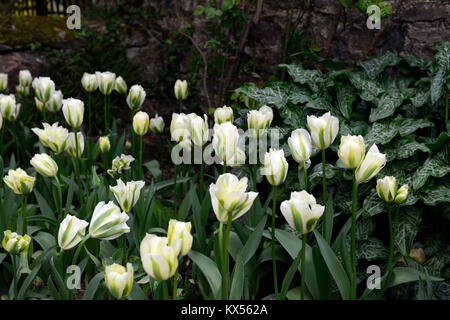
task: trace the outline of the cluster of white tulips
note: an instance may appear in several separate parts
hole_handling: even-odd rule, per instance
[[[157,115],[151,119],[147,113],[140,110],[147,94],[141,85],[134,85],[129,89],[124,79],[110,72],[85,73],[80,81],[88,96],[89,134],[91,131],[91,94],[98,89],[104,95],[105,135],[98,138],[98,146],[101,153],[107,155],[111,148],[109,125],[110,96],[113,90],[124,96],[132,114],[133,146],[135,152],[131,155],[123,154],[114,158],[104,166],[105,185],[114,196],[115,202],[100,198],[88,222],[64,211],[61,186],[59,176],[60,154],[65,152],[74,159],[74,168],[80,186],[85,139],[81,129],[84,118],[84,101],[72,98],[63,99],[61,91],[55,90],[55,83],[48,77],[38,77],[33,80],[29,71],[20,71],[20,82],[16,92],[22,96],[28,96],[30,84],[35,92],[35,105],[43,114],[43,128],[31,128],[48,153],[35,154],[29,164],[44,177],[54,179],[58,188],[58,216],[59,226],[57,238],[61,252],[76,249],[71,263],[75,264],[86,241],[91,238],[106,241],[118,239],[130,232],[128,222],[145,186],[145,179],[142,161],[143,137],[150,129],[154,134],[163,135],[165,126],[163,118]],[[247,159],[245,151],[239,144],[240,134],[237,126],[233,124],[234,117],[232,108],[225,106],[215,109],[212,139],[209,134],[208,115],[182,114],[183,102],[188,96],[187,81],[176,80],[173,92],[180,103],[179,113],[173,113],[170,125],[170,136],[179,148],[190,152],[194,146],[202,149],[211,138],[213,149],[224,171],[209,187],[212,208],[219,223],[219,245],[222,279],[222,298],[227,299],[229,292],[229,263],[228,248],[232,222],[249,212],[258,194],[256,181],[257,165],[253,166],[252,191],[248,191],[248,178],[227,173],[227,168],[245,165]],[[294,129],[288,139],[288,145],[293,158],[303,172],[303,190],[293,191],[288,199],[281,202],[279,209],[287,224],[301,236],[301,297],[304,298],[306,236],[315,229],[320,218],[325,213],[326,199],[325,150],[332,145],[339,132],[339,120],[328,112],[320,116],[307,116],[307,128]],[[178,269],[183,257],[191,250],[193,240],[191,223],[170,219],[166,237],[148,233],[141,239],[139,251],[143,270],[154,280],[163,283],[164,297],[168,298],[168,279],[173,277],[173,299],[177,297]],[[367,152],[363,136],[342,136],[338,152],[340,166],[353,170],[353,198],[351,234],[351,260],[353,271],[352,288],[353,298],[356,299],[356,245],[355,234],[358,185],[369,181],[379,173],[386,163],[386,156],[380,152],[374,143]],[[21,235],[10,230],[6,230],[2,243],[5,250],[10,253],[15,267],[17,263],[15,256],[19,254],[25,257],[32,240],[27,234],[27,195],[32,192],[36,179],[20,168],[10,170],[3,180],[22,200]],[[272,206],[271,239],[273,279],[276,299],[279,293],[275,245],[275,225],[278,206],[277,201],[277,187],[285,182],[289,168],[283,149],[270,149],[264,156],[261,172],[272,187]],[[133,287],[134,271],[131,263],[126,261],[126,266],[115,263],[104,267],[106,287],[116,299],[120,299],[129,295]],[[272,108],[265,105],[260,108],[249,111],[247,115],[248,128],[253,138],[261,138],[271,126],[274,116]],[[322,151],[322,173],[323,200],[320,205],[308,189],[308,172],[314,147]],[[397,188],[395,177],[386,177],[377,181],[376,189],[380,198],[387,202],[402,203],[407,198],[408,185]],[[1,117],[14,122],[21,110],[13,95],[0,95]],[[54,113],[62,111],[65,121],[74,131],[69,131],[57,122],[50,124],[45,122],[45,110]],[[139,146],[138,161],[139,180],[126,181],[125,172],[131,169],[137,153],[135,146]],[[204,194],[204,162],[201,158],[199,194]],[[177,177],[179,173],[175,163],[174,190],[175,213],[177,211]],[[394,235],[389,211],[391,240],[390,265],[392,261]],[[7,76],[0,74],[0,92],[7,87]],[[116,179],[116,186],[108,186],[105,173]],[[328,216],[322,223],[322,230],[329,230]],[[139,137],[139,144],[135,139],[135,135]]]

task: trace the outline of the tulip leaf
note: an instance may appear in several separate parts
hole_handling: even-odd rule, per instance
[[[133,282],[133,286],[131,291],[129,295],[127,297],[128,300],[147,300],[149,299],[147,295],[142,289],[136,282]]]
[[[325,261],[332,276],[336,283],[340,293],[343,300],[348,300],[351,296],[351,288],[349,279],[342,265],[333,251],[320,234],[317,230],[313,230],[315,236],[321,253]]]
[[[192,260],[200,269],[207,280],[210,286],[212,292],[215,299],[220,299],[220,294],[222,277],[217,266],[213,260],[197,251],[191,250],[188,255]]]
[[[83,300],[93,300],[98,289],[100,282],[104,279],[105,273],[102,271],[94,276],[90,281],[83,296]]]
[[[35,187],[33,190],[37,201],[39,205],[40,210],[42,213],[42,214],[51,218],[55,219],[55,215],[54,215],[53,211],[46,200],[45,199],[39,192]]]
[[[301,249],[300,247],[299,253],[292,263],[285,275],[283,279],[282,285],[279,297],[280,300],[284,300],[294,277],[294,275],[298,268],[301,260]]]
[[[55,255],[50,258],[50,265],[51,269],[52,277],[56,283],[58,287],[58,290],[60,294],[62,299],[68,299],[68,292],[66,288],[67,288],[64,282],[64,281],[55,265],[54,260]]]

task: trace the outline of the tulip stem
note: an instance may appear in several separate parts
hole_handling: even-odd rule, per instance
[[[58,185],[58,216],[60,220],[63,216],[62,209],[62,193],[60,181],[57,175],[56,174],[55,179]]]
[[[13,288],[14,299],[17,300],[17,292],[18,286],[17,271],[17,259],[16,255],[11,254],[11,258],[13,266],[13,278],[14,290]]]
[[[226,300],[228,296],[228,285],[229,261],[228,247],[229,239],[229,235],[231,230],[232,216],[230,213],[228,213],[226,230],[225,233],[225,237],[223,242],[222,253],[222,300]],[[221,239],[223,236],[223,222],[221,222],[220,229],[220,233]]]
[[[387,272],[391,269],[393,257],[394,249],[394,231],[392,217],[392,209],[390,204],[388,203],[387,203],[388,223],[389,225],[390,241],[389,253],[387,265]]]
[[[305,191],[308,191],[308,178],[307,174],[306,161],[304,161],[303,164],[303,173],[304,177]]]
[[[256,162],[253,166],[253,191],[257,192],[257,180],[256,182],[257,176],[257,166]]]
[[[143,137],[144,136],[140,135],[139,140],[140,145],[139,154],[139,171],[142,178],[144,178],[144,173],[142,165],[142,161],[143,145]]]
[[[181,115],[182,111],[182,106],[183,104],[181,99],[179,99],[179,112]]]
[[[27,197],[24,193],[22,196],[22,232],[23,235],[27,233],[26,215],[27,207]]]
[[[162,281],[163,293],[163,300],[169,300],[168,291],[168,286],[167,284],[168,280],[164,280]]]
[[[174,213],[176,216],[177,212],[177,173],[178,165],[176,164],[174,164]]]
[[[75,158],[74,160],[76,164],[75,166],[76,168],[77,180],[79,187],[80,188],[82,184],[81,181],[80,175],[81,167],[81,162],[79,153],[78,136],[78,128],[74,128],[75,146]]]
[[[352,292],[351,290],[353,300],[356,300],[356,293],[357,289],[356,278],[356,262],[357,264],[356,257],[356,219],[357,201],[358,185],[356,179],[356,169],[354,169],[353,174],[353,191],[352,208],[352,212],[351,235],[351,252],[352,274]]]
[[[178,264],[176,269],[175,271],[173,285],[173,300],[177,300],[177,290],[178,276],[179,264]]]
[[[323,202],[323,206],[326,207],[326,164],[325,153],[325,149],[322,149],[322,182]],[[327,240],[328,244],[330,241],[326,235],[327,231],[329,227],[327,222],[331,220],[326,216],[325,218],[324,225],[322,228],[322,233],[323,237]],[[328,212],[325,208],[325,215],[333,214],[331,213],[333,212]]]
[[[88,135],[91,136],[92,120],[92,109],[91,105],[92,103],[91,96],[91,92],[88,92],[88,112],[89,122]]]
[[[200,192],[201,198],[203,201],[203,197],[204,181],[204,166],[203,155],[203,151],[202,149],[201,159],[200,157],[201,162],[200,173]]]
[[[108,126],[107,115],[107,95],[105,95],[104,98],[104,122],[105,134],[107,134],[109,130]]]
[[[301,293],[301,300],[305,300],[305,263],[306,249],[306,245],[307,239],[306,234],[303,234],[302,237],[302,247],[301,252],[302,256],[301,261],[301,289],[300,287]]]
[[[273,273],[273,277],[275,293],[275,297],[278,301],[278,286],[277,275],[276,260],[275,239],[275,219],[276,207],[277,199],[276,201],[277,195],[277,186],[273,186],[273,196],[272,217],[272,226],[271,230],[272,238],[272,257]]]
[[[223,168],[222,172],[223,170],[223,174],[227,173],[226,165],[226,161],[224,161]]]
[[[72,265],[76,265],[77,260],[80,252],[86,241],[90,238],[90,234],[87,234],[82,240],[79,245],[73,257],[72,261]]]
[[[4,143],[3,145],[4,135],[4,125],[2,125],[0,131],[0,145],[2,153],[2,156],[4,151],[3,149]]]

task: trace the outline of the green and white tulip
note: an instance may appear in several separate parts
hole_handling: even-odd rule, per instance
[[[130,232],[130,229],[126,223],[129,219],[129,217],[125,212],[121,212],[120,208],[111,201],[106,204],[103,200],[96,205],[90,222],[89,231],[90,236],[102,240],[112,240],[117,238],[121,236],[122,234]]]
[[[79,244],[83,239],[85,235],[87,227],[89,223],[74,216],[68,214],[60,224],[58,234],[58,244],[60,248],[64,250],[68,250],[73,248]]]
[[[184,100],[187,98],[188,94],[188,84],[186,80],[183,80],[177,79],[174,86],[174,93],[177,100]]]
[[[47,154],[45,153],[41,153],[43,154],[35,154],[33,157],[30,161],[30,163],[35,169],[38,172],[42,175],[48,177],[55,177],[58,171],[58,166],[56,162]]]
[[[163,133],[165,125],[163,118],[157,114],[156,113],[155,117],[150,119],[150,128],[152,132],[159,134]]]
[[[32,130],[39,138],[42,144],[58,154],[63,152],[66,150],[69,136],[69,133],[67,129],[61,126],[58,126],[58,122],[51,124],[51,126],[47,123],[43,123],[44,129],[32,128]]]
[[[85,144],[84,141],[84,137],[82,133],[81,132],[77,132],[77,139],[75,139],[75,133],[71,132],[68,138],[66,151],[71,157],[75,158],[79,158],[82,156],[84,149]],[[78,144],[78,153],[77,155],[77,150],[76,141]]]
[[[264,160],[264,173],[269,183],[273,186],[278,186],[285,181],[287,175],[288,169],[288,163],[285,158],[283,149],[278,150],[270,149],[269,152],[266,152]]]
[[[171,138],[172,141],[180,142],[184,140],[189,140],[190,138],[190,120],[189,116],[188,116],[183,113],[173,113],[171,122],[170,126]]]
[[[55,83],[48,77],[36,77],[32,82],[32,86],[34,90],[36,96],[38,100],[45,104],[50,99],[53,94],[55,90]]]
[[[8,74],[4,73],[0,73],[0,92],[5,90],[8,86]]]
[[[4,230],[4,237],[2,241],[2,245],[5,250],[9,253],[13,255],[17,255],[26,252],[28,250],[31,240],[30,236],[26,234],[22,236],[10,230],[6,230],[5,232]]]
[[[24,87],[20,85],[19,85],[17,86],[16,87],[16,94],[19,96],[28,96],[30,93],[30,87]]]
[[[141,190],[144,187],[145,183],[144,181],[132,181],[125,183],[119,178],[115,187],[109,186],[110,189],[114,195],[121,208],[126,212],[130,212],[139,199]]]
[[[59,90],[55,91],[54,91],[50,98],[45,104],[46,109],[51,112],[55,113],[61,110],[61,109],[63,102],[63,95],[61,91]]]
[[[208,141],[209,137],[209,133],[208,120],[206,115],[205,114],[203,118],[194,114],[194,115],[190,117],[190,137],[193,143],[198,146],[202,146]]]
[[[329,111],[320,117],[312,116],[307,116],[307,122],[309,130],[311,135],[312,143],[318,148],[322,150],[328,148],[332,144],[336,137],[338,133],[339,129],[339,121],[337,117],[332,116]]]
[[[184,222],[178,221],[174,219],[170,219],[167,233],[168,237],[168,245],[176,247],[177,246],[176,242],[181,238],[181,246],[179,254],[180,256],[184,256],[191,250],[193,241],[193,237],[191,231],[192,226],[191,222]]]
[[[386,162],[386,158],[385,154],[380,153],[376,144],[373,144],[367,153],[364,159],[356,170],[356,179],[359,184],[368,182],[372,178],[385,166]]]
[[[138,111],[133,118],[133,124],[132,122],[134,132],[138,135],[141,136],[145,135],[148,131],[149,125],[149,116],[146,112]]]
[[[288,139],[288,143],[292,156],[297,163],[302,164],[309,160],[312,152],[312,146],[311,137],[308,131],[304,129],[295,129],[291,134],[291,135]]]
[[[395,198],[397,193],[397,187],[396,178],[392,176],[386,176],[382,179],[378,179],[377,182],[376,189],[379,196],[382,199],[386,202],[390,202],[394,201]]]
[[[108,136],[104,136],[99,138],[99,146],[101,153],[105,153],[109,152],[110,148],[110,141]]]
[[[212,206],[217,219],[221,222],[228,223],[228,216],[231,215],[231,220],[235,220],[245,214],[251,207],[258,193],[254,192],[246,192],[248,184],[248,179],[245,177],[239,180],[235,175],[228,173],[219,176],[217,182],[210,185],[209,190],[211,197]]]
[[[121,157],[117,156],[113,159],[112,164],[112,169],[107,169],[107,173],[114,177],[114,174],[122,174],[122,171],[131,169],[130,168],[130,163],[136,159],[133,156],[129,155],[121,154]]]
[[[95,72],[96,77],[99,90],[103,95],[110,95],[113,89],[115,88],[116,74],[108,71],[106,72]]]
[[[131,110],[136,110],[140,108],[144,102],[146,97],[146,93],[143,87],[139,85],[133,85],[130,89],[126,100],[128,105]]]
[[[339,158],[345,166],[346,168],[350,169],[354,169],[358,167],[364,158],[365,154],[365,144],[362,135],[356,136],[347,135],[349,136],[341,136],[341,143],[338,150],[338,154]]]
[[[258,110],[251,110],[247,115],[247,120],[248,128],[251,132],[253,136],[258,137],[261,135],[262,131],[270,126],[273,119],[273,112],[271,108],[267,106],[263,106]]]
[[[3,178],[4,181],[8,187],[12,189],[14,193],[19,195],[26,194],[32,192],[35,181],[36,178],[27,174],[23,169],[19,168],[15,170],[11,169],[8,171],[8,175]]]
[[[406,184],[404,185],[398,189],[395,199],[395,203],[399,204],[403,203],[406,199],[408,195],[408,185]]]
[[[81,83],[83,87],[86,92],[91,92],[95,91],[98,87],[98,82],[96,74],[94,74],[84,73],[81,80]]]
[[[214,113],[214,120],[216,124],[220,124],[226,122],[233,122],[234,120],[233,111],[231,107],[223,106],[224,107],[217,108]]]
[[[225,122],[223,123],[214,125],[214,132],[212,142],[215,153],[219,157],[221,161],[227,163],[232,160],[237,150],[238,143],[239,139],[239,135],[237,127],[230,122]]]
[[[314,230],[318,220],[323,214],[325,207],[316,203],[315,197],[303,190],[299,192],[291,192],[291,196],[289,200],[283,201],[280,206],[280,210],[288,223],[293,229],[302,234],[306,234]]]
[[[0,110],[2,114],[3,118],[7,119],[7,120],[12,122],[16,120],[20,112],[21,106],[21,104],[17,103],[16,104],[16,100],[15,95],[12,94],[8,95],[0,95]]]
[[[81,125],[83,121],[84,111],[84,102],[78,99],[70,98],[68,99],[64,99],[63,101],[63,105],[62,110],[66,121],[71,127],[75,128],[79,128]]]
[[[19,82],[20,86],[24,87],[29,87],[31,84],[33,79],[30,71],[28,70],[20,70],[19,73]]]
[[[124,79],[120,76],[116,78],[115,83],[115,88],[114,88],[119,94],[126,95],[127,93],[128,87]]]
[[[127,297],[130,293],[132,289],[133,285],[134,275],[134,271],[131,263],[127,263],[127,267],[115,263],[105,267],[105,282],[108,289],[115,298],[120,299]]]

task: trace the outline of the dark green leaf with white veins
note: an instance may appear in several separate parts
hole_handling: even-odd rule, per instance
[[[307,84],[313,92],[317,92],[323,87],[325,80],[324,75],[318,70],[307,70],[303,69],[300,65],[296,64],[291,64],[289,65],[283,64],[279,67],[286,67],[289,74],[295,82],[302,84]]]
[[[415,207],[409,207],[405,208],[402,208],[399,213],[397,218],[398,223],[395,227],[396,231],[395,242],[394,240],[395,245],[403,256],[409,256],[409,253],[412,246],[420,224],[422,215],[421,211]]]
[[[404,159],[412,156],[418,151],[426,152],[430,152],[430,150],[424,143],[420,143],[412,139],[404,138],[395,141],[394,145],[394,149],[396,154],[396,158],[399,159]]]
[[[350,86],[344,87],[338,86],[336,89],[336,94],[339,108],[343,116],[347,119],[349,119],[352,111],[352,105],[356,98],[356,94],[354,89]]]
[[[372,108],[369,119],[371,123],[372,122],[388,117],[394,114],[396,108],[401,105],[404,98],[403,94],[398,91],[391,91],[386,93],[379,99],[377,104],[377,108]]]
[[[350,80],[353,86],[354,86],[361,91],[360,94],[361,99],[367,101],[371,101],[377,97],[380,94],[384,92],[384,90],[377,82],[370,78],[364,73],[357,72],[350,74]]]
[[[421,128],[432,127],[434,126],[434,123],[426,119],[405,119],[401,124],[400,128],[399,129],[399,133],[401,136],[405,136],[410,134]]]
[[[395,65],[402,59],[398,57],[397,53],[391,50],[389,50],[382,54],[365,61],[357,63],[362,67],[369,77],[376,78],[379,74],[383,72],[386,67]]]
[[[438,186],[432,186],[428,188],[421,189],[421,198],[424,203],[429,206],[434,206],[440,203],[449,202],[450,202],[450,188],[444,185],[440,185]]]
[[[388,250],[382,241],[376,238],[372,237],[368,239],[358,243],[356,253],[358,259],[365,259],[369,261],[386,258],[388,255]]]
[[[365,143],[368,148],[375,143],[378,145],[387,143],[391,141],[395,137],[399,130],[398,125],[395,121],[391,120],[384,120],[380,121],[374,122],[372,126],[364,138]]]
[[[422,167],[419,168],[415,173],[413,179],[413,189],[417,190],[422,187],[430,176],[440,178],[447,174],[450,170],[450,164],[448,164],[448,157],[444,149],[432,157],[431,157],[426,160]]]

